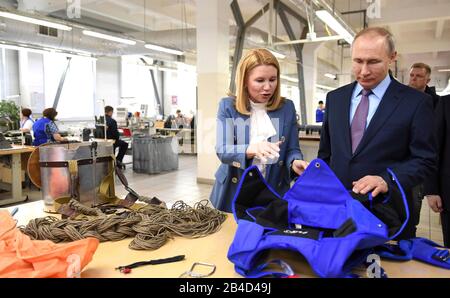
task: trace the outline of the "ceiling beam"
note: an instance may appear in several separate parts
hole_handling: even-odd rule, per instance
[[[443,52],[450,51],[450,40],[438,40],[432,39],[434,40],[418,41],[405,41],[397,42],[397,50],[399,54],[411,54],[424,53]]]
[[[18,10],[23,11],[36,11],[49,14],[58,11],[62,10],[66,10],[71,4],[66,1],[36,0],[18,0]],[[82,9],[85,5],[95,4],[102,2],[106,2],[106,0],[80,0],[80,5]]]
[[[446,20],[450,19],[450,14],[448,13],[450,10],[450,2],[433,5],[427,5],[426,1],[421,1],[425,5],[417,6],[404,6],[400,9],[392,8],[394,7],[387,6],[381,10],[381,18],[377,19],[369,19],[369,26],[384,26],[394,24],[402,24],[422,22],[435,21],[442,20],[440,19]]]

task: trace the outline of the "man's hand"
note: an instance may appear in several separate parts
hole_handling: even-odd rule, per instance
[[[307,168],[309,164],[307,161],[301,160],[294,160],[292,163],[292,169],[296,174],[300,176],[306,169]]]
[[[442,200],[440,196],[438,195],[427,195],[426,198],[427,198],[429,207],[434,211],[434,212],[439,213],[443,211],[442,202]]]
[[[375,197],[379,194],[382,193],[387,193],[388,191],[388,185],[384,179],[382,177],[378,176],[370,176],[368,175],[355,182],[353,182],[353,187],[352,191],[357,194],[362,194],[364,195],[370,192],[372,192],[372,196]]]

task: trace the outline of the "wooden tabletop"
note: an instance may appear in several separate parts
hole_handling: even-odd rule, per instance
[[[131,278],[142,277],[177,278],[183,273],[189,270],[194,262],[203,262],[216,265],[216,271],[211,277],[220,278],[224,277],[229,278],[242,277],[234,271],[234,265],[227,258],[228,249],[233,240],[237,225],[232,214],[229,214],[219,231],[204,238],[190,239],[179,237],[170,240],[162,247],[153,251],[138,251],[127,248],[132,238],[116,242],[105,242],[100,244],[92,260],[82,272],[80,277],[127,277]],[[420,277],[435,277],[450,278],[450,270],[447,270],[416,261],[398,262],[389,261],[382,259],[381,264],[389,277],[415,278]],[[310,267],[299,254],[284,251],[271,253],[274,258],[281,256],[290,264],[299,277],[315,277]],[[43,201],[38,201],[18,206],[19,210],[15,217],[18,221],[18,225],[26,225],[30,219],[49,215],[43,212],[44,208]],[[180,262],[160,265],[150,265],[133,269],[131,273],[124,275],[114,268],[136,262],[173,257],[179,255],[185,255],[186,259]],[[206,273],[209,268],[199,266],[198,271]],[[365,271],[356,271],[362,276],[366,276]]]
[[[12,148],[8,149],[0,149],[0,155],[8,155],[22,153],[33,152],[35,148],[34,146],[26,146],[16,145],[12,145]]]

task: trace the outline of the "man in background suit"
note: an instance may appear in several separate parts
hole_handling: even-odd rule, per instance
[[[107,128],[106,134],[107,138],[115,140],[113,146],[113,150],[119,149],[116,159],[117,164],[120,168],[125,169],[125,165],[123,163],[123,159],[125,155],[128,148],[128,143],[120,139],[120,136],[116,120],[112,118],[113,113],[114,111],[113,107],[109,106],[105,106],[105,117]]]
[[[415,63],[411,66],[409,76],[410,76],[408,85],[413,88],[419,91],[424,92],[430,95],[433,101],[433,108],[436,108],[440,98],[436,93],[435,87],[428,86],[428,84],[431,80],[430,76],[431,74],[431,67],[424,63],[419,62]]]
[[[426,64],[421,62],[417,62],[412,65],[410,69],[408,86],[409,86],[419,91],[430,95],[433,101],[433,108],[435,109],[439,101],[440,96],[436,94],[435,87],[429,87],[428,85],[431,80],[431,67]],[[415,206],[413,217],[416,225],[419,225],[420,219],[420,213],[422,205],[422,201],[424,197],[424,188],[423,183],[413,188],[413,198]]]
[[[423,182],[426,176],[430,174],[435,166],[435,152],[432,129],[433,117],[432,102],[426,94],[404,85],[392,78],[388,73],[390,65],[395,61],[397,54],[392,36],[386,29],[374,27],[365,29],[356,35],[352,47],[352,70],[357,81],[328,93],[326,102],[327,110],[323,124],[318,157],[326,161],[347,189],[351,189],[355,193],[364,195],[370,192],[375,196],[388,193],[392,179],[386,169],[392,169],[407,194],[409,208],[411,214],[413,207],[410,188]],[[411,217],[399,238],[410,238],[415,236],[415,227]]]
[[[435,132],[437,145],[438,157],[437,170],[425,181],[425,194],[429,205],[432,210],[440,214],[442,225],[443,238],[445,247],[450,248],[450,187],[449,183],[450,179],[450,139],[448,135],[450,131],[450,95],[441,97],[435,112]]]

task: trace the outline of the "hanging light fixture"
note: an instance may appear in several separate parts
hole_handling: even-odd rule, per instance
[[[346,40],[347,43],[352,44],[354,38],[352,34],[346,29],[345,29],[343,25],[337,21],[335,17],[330,14],[327,10],[319,10],[315,12],[315,13],[318,18],[338,34],[342,37],[342,39]]]
[[[184,55],[184,52],[180,50],[161,46],[153,44],[147,43],[146,45],[145,43],[145,48],[157,51],[175,55]]]
[[[85,35],[97,38],[108,40],[112,41],[129,45],[135,45],[137,41],[122,38],[93,31],[88,30],[84,30],[81,32]]]
[[[283,54],[274,50],[270,49],[267,49],[278,59],[285,59],[286,57],[287,56]]]
[[[5,11],[0,11],[0,17],[2,17],[28,23],[44,26],[61,30],[67,31],[71,31],[72,27],[62,24],[48,21],[40,19],[28,17],[20,14],[12,13]]]

